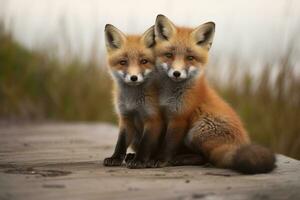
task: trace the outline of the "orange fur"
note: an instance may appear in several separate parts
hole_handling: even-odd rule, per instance
[[[172,75],[168,74],[171,69],[188,71],[193,66],[202,73],[190,79],[190,84],[184,90],[179,98],[181,103],[176,112],[171,110],[171,105],[162,105],[166,111],[168,125],[167,140],[171,141],[176,140],[188,140],[187,145],[195,152],[202,153],[212,163],[219,167],[231,168],[246,173],[258,173],[267,172],[273,169],[275,160],[274,155],[268,150],[251,146],[240,152],[240,148],[250,144],[250,139],[240,119],[233,109],[209,86],[205,78],[204,70],[208,60],[208,53],[211,43],[214,31],[214,23],[209,23],[205,24],[196,29],[181,27],[177,27],[164,16],[159,15],[156,22],[156,42],[155,51],[157,59],[157,63],[163,67],[169,66],[167,73],[169,77],[165,82],[171,82]],[[241,159],[241,155],[251,155],[258,154],[259,151],[264,155],[263,159],[249,158]],[[173,126],[177,129],[182,131],[174,131]],[[167,90],[163,88],[161,94]],[[175,83],[179,88],[180,83]],[[166,141],[166,146],[171,142]]]
[[[160,135],[163,129],[163,122],[159,108],[158,95],[151,73],[155,70],[153,49],[151,49],[152,41],[154,44],[153,31],[153,27],[149,29],[142,35],[126,35],[111,25],[106,25],[106,40],[108,61],[110,70],[114,79],[114,85],[113,94],[114,102],[118,116],[120,132],[114,154],[110,157],[104,160],[104,164],[108,166],[120,165],[124,159],[128,146],[131,145],[136,154],[134,158],[128,163],[126,163],[128,168],[144,168],[151,155],[156,149]],[[136,80],[131,78],[135,76]]]

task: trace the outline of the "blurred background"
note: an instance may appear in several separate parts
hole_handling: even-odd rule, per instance
[[[216,23],[216,36],[211,51],[208,72],[209,81],[230,104],[235,108],[242,118],[253,140],[271,148],[276,152],[300,159],[300,1],[294,0],[229,0],[225,1],[211,0],[187,0],[183,1],[167,0],[111,0],[107,1],[97,0],[0,0],[0,125],[49,121],[86,122],[105,122],[116,123],[116,119],[111,101],[111,81],[108,75],[106,66],[103,31],[106,23],[110,23],[127,33],[141,33],[154,24],[156,14],[163,14],[170,18],[175,24],[194,27],[211,20]]]

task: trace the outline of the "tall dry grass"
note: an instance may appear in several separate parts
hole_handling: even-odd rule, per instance
[[[7,120],[41,120],[88,121],[101,121],[116,122],[110,99],[111,85],[108,76],[96,62],[82,63],[79,59],[75,58],[66,63],[62,63],[58,59],[48,56],[46,52],[28,50],[16,43],[11,36],[0,29],[0,118]],[[271,75],[273,63],[263,63],[261,68],[265,69],[258,78],[245,73],[237,83],[235,70],[231,70],[232,73],[226,84],[220,84],[212,79],[212,81],[222,96],[235,108],[242,118],[252,138],[256,142],[268,146],[277,152],[300,159],[300,78],[295,75],[289,56],[287,54],[281,58],[278,75],[273,79]],[[232,69],[242,67],[234,61]]]

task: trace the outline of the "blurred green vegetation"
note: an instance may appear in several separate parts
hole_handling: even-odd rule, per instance
[[[110,91],[111,91],[111,83],[107,73],[95,63],[83,63],[75,58],[64,64],[56,59],[49,56],[45,53],[30,51],[21,46],[12,39],[11,35],[7,34],[1,28],[0,36],[0,119],[11,120],[56,120],[77,121],[81,120],[86,121],[115,121],[115,116],[111,109],[112,107]]]
[[[111,101],[111,82],[106,71],[95,62],[83,63],[76,58],[65,64],[56,58],[50,57],[41,51],[29,51],[15,42],[11,36],[0,29],[0,119],[9,120],[31,120],[90,121],[99,121],[116,122]],[[216,81],[212,80],[217,89],[224,98],[235,108],[242,118],[253,140],[258,143],[266,145],[275,151],[296,158],[300,159],[300,78],[294,75],[288,54],[282,57],[280,69],[277,77],[271,85],[271,64],[265,64],[263,73],[256,79],[245,73],[240,84],[236,84],[235,78],[230,78],[228,84],[222,85]],[[232,77],[237,76],[232,69]]]
[[[278,74],[271,82],[271,65],[265,65],[262,73],[257,77],[252,77],[247,73],[242,76],[242,83],[237,85],[233,74],[227,86],[216,86],[221,94],[237,111],[241,117],[253,141],[262,144],[271,148],[275,151],[296,158],[300,159],[300,123],[299,119],[300,113],[300,77],[294,74],[293,66],[290,65],[288,57],[283,57]]]

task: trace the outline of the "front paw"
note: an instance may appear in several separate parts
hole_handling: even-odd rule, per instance
[[[131,169],[135,169],[146,168],[146,163],[143,161],[135,159],[133,159],[131,160],[126,163],[126,167]]]
[[[111,157],[107,157],[109,158],[105,158],[103,162],[104,166],[121,166],[122,162],[123,162],[123,158]]]

